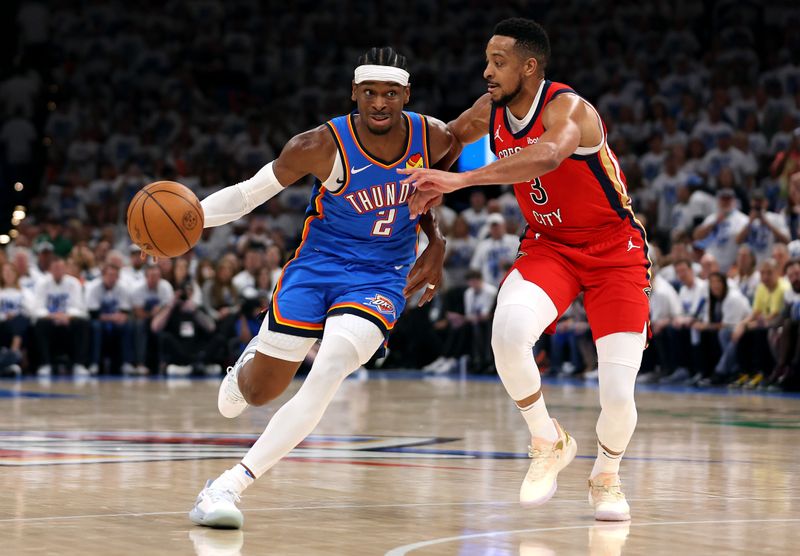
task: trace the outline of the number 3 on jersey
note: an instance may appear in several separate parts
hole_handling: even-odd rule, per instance
[[[396,209],[390,209],[388,210],[377,211],[376,215],[378,219],[374,224],[371,234],[373,236],[389,237],[392,232],[392,225],[395,221],[396,217]]]
[[[543,187],[539,178],[537,176],[531,183],[531,187],[533,191],[530,194],[533,202],[538,205],[543,205],[547,203],[548,199],[547,193]]]

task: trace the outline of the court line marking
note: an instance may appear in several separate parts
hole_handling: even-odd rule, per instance
[[[518,501],[474,501],[470,502],[411,503],[387,504],[344,504],[305,506],[297,506],[262,508],[243,508],[246,513],[259,512],[327,510],[377,508],[432,507],[453,506],[506,506],[510,505],[519,506]],[[189,514],[187,509],[180,511],[138,512],[103,514],[88,514],[57,516],[49,516],[22,518],[0,518],[0,523],[16,523],[105,518],[128,517],[140,517]],[[676,498],[629,498],[629,502],[687,502],[704,500],[708,498],[727,501],[775,501],[800,500],[800,497],[782,497],[770,498],[748,497],[722,497],[710,496],[708,497]],[[551,500],[547,504],[574,503],[586,504],[586,499],[569,499]]]
[[[404,545],[390,550],[383,556],[403,556],[415,550],[449,542],[479,538],[519,534],[571,530],[588,529],[598,526],[597,522],[593,524],[570,526],[499,531],[446,537]],[[639,523],[625,523],[625,525],[640,527],[686,525],[719,524],[762,523],[779,523],[800,522],[800,518],[778,518],[774,519],[715,520],[689,521],[679,521]]]

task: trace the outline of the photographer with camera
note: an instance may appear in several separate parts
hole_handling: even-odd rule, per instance
[[[166,372],[167,376],[189,376],[193,371],[202,371],[206,374],[218,374],[222,368],[217,362],[220,350],[219,341],[214,333],[216,327],[213,319],[200,307],[192,299],[194,293],[192,281],[188,278],[176,288],[173,299],[161,308],[152,319],[151,330],[156,334],[160,334],[160,347],[162,360],[167,361]]]
[[[786,221],[780,214],[768,211],[768,201],[763,189],[757,188],[750,193],[750,211],[748,224],[736,235],[737,245],[746,244],[751,248],[758,264],[763,262],[771,256],[773,246],[775,242],[782,243],[788,243],[791,239]]]

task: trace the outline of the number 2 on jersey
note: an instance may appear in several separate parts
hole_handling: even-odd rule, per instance
[[[390,209],[388,210],[377,211],[376,215],[378,219],[375,223],[372,230],[371,235],[375,236],[388,237],[392,234],[392,225],[395,221],[396,217],[396,209]]]
[[[533,202],[538,205],[543,205],[547,203],[548,199],[547,193],[543,187],[541,181],[537,176],[531,183],[531,187],[533,190],[530,194]]]

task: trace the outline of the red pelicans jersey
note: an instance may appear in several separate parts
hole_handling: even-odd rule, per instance
[[[574,246],[588,245],[603,237],[604,232],[616,230],[624,226],[627,231],[644,240],[643,229],[634,219],[624,177],[614,154],[607,144],[605,126],[597,115],[604,137],[598,146],[591,148],[581,147],[554,170],[531,181],[514,184],[515,195],[528,224],[525,237],[531,239],[539,236],[554,242]],[[490,120],[490,137],[491,149],[498,158],[504,158],[536,143],[545,130],[541,115],[546,105],[560,94],[576,92],[567,85],[544,80],[531,107],[532,118],[518,133],[513,131],[505,107],[493,105]]]

